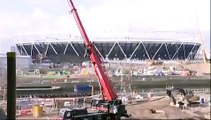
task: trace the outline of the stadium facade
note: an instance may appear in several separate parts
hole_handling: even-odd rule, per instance
[[[102,59],[117,60],[144,60],[148,59],[153,60],[177,60],[194,59],[199,49],[201,44],[197,42],[192,42],[189,40],[172,40],[164,38],[165,39],[161,39],[155,38],[157,39],[149,38],[132,37],[114,38],[103,37],[99,38],[92,38],[92,41]],[[89,58],[85,57],[85,49],[83,41],[80,37],[75,36],[74,38],[68,39],[50,38],[44,40],[40,40],[32,42],[20,42],[16,44],[18,50],[21,55],[30,55],[34,59],[38,59],[36,58],[40,55],[50,59],[55,62],[81,62]]]

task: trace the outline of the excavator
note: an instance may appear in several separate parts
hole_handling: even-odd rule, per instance
[[[85,108],[78,108],[64,109],[62,113],[62,119],[64,120],[68,119],[75,120],[88,120],[86,119],[95,120],[120,120],[122,116],[123,117],[127,117],[131,116],[127,114],[127,111],[125,106],[122,102],[118,97],[116,93],[113,89],[111,82],[106,72],[105,67],[103,64],[103,62],[99,56],[97,51],[93,44],[95,43],[91,43],[88,37],[80,19],[77,11],[72,1],[73,0],[68,0],[69,5],[71,9],[71,13],[72,13],[76,22],[80,32],[85,44],[86,50],[86,52],[90,59],[92,64],[93,64],[95,72],[98,78],[100,85],[100,98],[93,98],[92,101],[91,106],[97,110],[97,112],[88,113],[87,109]]]
[[[201,97],[194,95],[193,91],[189,90],[185,90],[182,88],[178,88],[173,87],[169,88],[166,88],[166,93],[172,101],[173,105],[177,105],[182,106],[187,105],[185,106],[190,106],[194,104],[200,104],[200,98]],[[175,96],[175,92],[177,94],[179,93],[180,95],[179,96],[181,97]]]

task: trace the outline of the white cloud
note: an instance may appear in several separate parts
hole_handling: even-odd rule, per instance
[[[38,8],[36,8],[33,13],[32,15],[36,20],[36,18],[43,19],[47,17],[48,15],[43,12],[42,9]]]
[[[87,23],[91,25],[97,24],[98,26],[103,28],[108,26],[111,25],[128,26],[130,25],[140,27],[152,27],[156,29],[165,30],[175,30],[190,29],[194,29],[196,25],[195,9],[206,15],[199,16],[201,20],[199,25],[201,25],[201,29],[209,30],[208,26],[209,24],[209,17],[205,16],[210,14],[208,13],[210,12],[206,9],[210,7],[203,8],[204,6],[198,3],[202,1],[196,0],[190,0],[175,0],[177,1],[169,0],[148,0],[144,1],[138,0],[126,1],[118,0],[114,0],[95,7],[91,9],[91,10],[87,15],[85,19],[89,19]]]
[[[133,30],[148,31],[153,30],[164,30],[168,31],[192,29],[193,30],[199,29],[202,30],[210,31],[210,0],[143,0],[102,0],[101,4],[98,0],[93,0],[88,2],[86,1],[74,1],[80,17],[89,36],[93,36],[95,34],[102,34],[106,30],[120,30],[122,29],[130,31]],[[69,7],[66,1],[56,0],[25,0],[20,3],[22,11],[18,11],[15,7],[10,9],[5,10],[0,8],[0,32],[1,30],[0,38],[10,37],[17,34],[22,34],[27,33],[60,31],[61,32],[69,32],[75,34],[79,34],[73,15],[68,13]],[[198,28],[197,25],[196,12],[197,10],[198,20]]]

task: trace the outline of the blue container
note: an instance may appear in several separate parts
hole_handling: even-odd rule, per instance
[[[92,90],[92,86],[90,85],[74,85],[74,92],[80,93],[89,92]]]

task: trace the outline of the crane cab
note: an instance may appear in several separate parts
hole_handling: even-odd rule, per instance
[[[111,113],[115,115],[120,116],[129,117],[129,114],[128,116],[127,111],[125,105],[122,104],[122,101],[117,99],[117,100],[108,101],[104,99],[100,98],[93,98],[91,103],[92,109],[96,109],[97,110],[106,112]]]
[[[89,114],[88,113],[88,112],[86,108],[67,108],[69,107],[60,109],[58,118],[56,119],[59,120],[63,120],[72,119],[76,116]]]
[[[94,109],[101,111],[108,112],[109,108],[108,109],[109,105],[108,107],[108,101],[105,100],[101,98],[93,98],[91,102],[91,108]]]

